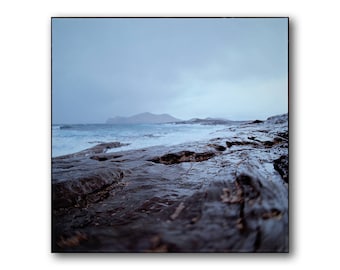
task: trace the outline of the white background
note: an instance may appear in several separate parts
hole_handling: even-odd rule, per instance
[[[82,269],[127,267],[153,269],[171,269],[175,268],[200,269],[219,267],[226,269],[295,269],[307,266],[328,269],[339,269],[339,196],[339,141],[338,137],[339,99],[337,95],[339,89],[339,50],[340,46],[339,37],[340,16],[337,1],[252,1],[214,1],[186,1],[182,0],[162,1],[109,1],[65,0],[49,1],[45,0],[17,1],[1,1],[0,8],[0,117],[1,122],[0,141],[0,265],[1,269],[49,269]],[[51,254],[50,241],[50,131],[51,103],[50,80],[50,20],[51,16],[290,16],[290,222],[290,253],[281,255],[269,254],[245,254],[177,255],[85,254],[71,255]]]

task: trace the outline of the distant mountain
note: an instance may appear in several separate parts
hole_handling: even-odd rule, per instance
[[[168,114],[154,114],[147,112],[139,114],[128,117],[122,117],[118,116],[113,118],[109,118],[106,122],[108,124],[149,124],[170,123],[175,122],[182,121]]]
[[[213,118],[209,117],[204,119],[198,118],[194,118],[189,120],[176,122],[176,124],[194,124],[211,125],[219,125],[232,124],[243,123],[243,121],[234,121],[226,119],[220,118]]]

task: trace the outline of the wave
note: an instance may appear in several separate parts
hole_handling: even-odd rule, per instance
[[[64,125],[60,126],[60,129],[71,129],[74,127],[71,125]]]
[[[157,133],[157,135],[153,134],[144,134],[143,137],[150,138],[158,138],[162,137],[162,135],[158,135]]]
[[[91,145],[107,142],[117,141],[125,144],[127,143],[130,145],[119,148],[111,149],[111,151],[118,151],[136,149],[158,145],[172,145],[194,140],[199,140],[204,138],[217,129],[216,126],[190,125],[189,124],[183,125],[158,124],[148,125],[117,125],[95,124],[60,124],[56,125],[53,125],[52,140],[52,156],[58,156],[77,152],[86,149]]]
[[[103,141],[90,141],[87,143],[92,144],[101,144],[106,142]]]

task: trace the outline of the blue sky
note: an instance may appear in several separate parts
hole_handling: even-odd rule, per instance
[[[220,117],[235,120],[265,119],[272,115],[288,112],[288,19],[280,18],[138,18],[52,18],[52,123],[104,123],[107,118],[117,116],[130,116],[141,112],[168,113],[178,118],[185,119],[196,117]]]

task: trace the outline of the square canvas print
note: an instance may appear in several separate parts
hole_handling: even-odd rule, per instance
[[[77,18],[51,18],[52,111],[51,204],[52,211],[51,246],[52,252],[64,253],[71,252],[148,253],[154,252],[177,253],[289,253],[288,92],[288,37],[289,19],[285,17],[259,18]]]

